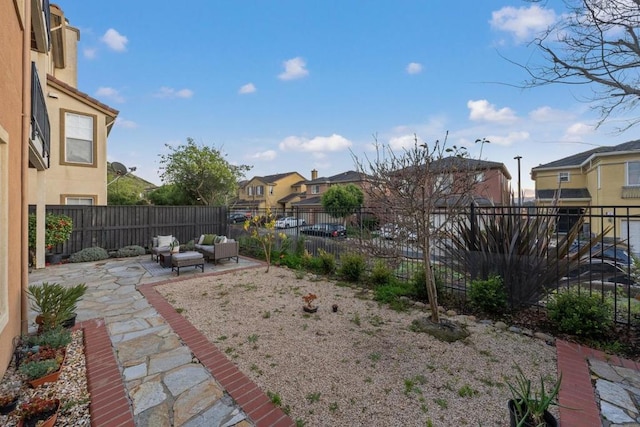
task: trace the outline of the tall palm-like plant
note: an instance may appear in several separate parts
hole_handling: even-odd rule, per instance
[[[522,215],[520,211],[507,208],[502,212],[474,215],[468,220],[461,220],[456,223],[450,241],[444,249],[457,272],[468,274],[473,278],[487,279],[491,276],[498,275],[502,278],[511,308],[516,308],[539,301],[549,287],[556,283],[559,278],[578,267],[580,259],[602,236],[594,237],[576,253],[570,253],[569,248],[582,229],[585,218],[581,215],[568,233],[560,235],[554,231],[557,218],[557,208],[550,207],[534,216]]]

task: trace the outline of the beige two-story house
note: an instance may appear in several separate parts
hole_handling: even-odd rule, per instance
[[[44,218],[46,205],[107,205],[107,138],[119,112],[77,89],[77,45],[80,35],[79,30],[71,26],[64,13],[58,6],[42,1],[43,10],[48,8],[46,15],[48,22],[45,33],[47,41],[45,49],[31,49],[30,54],[32,79],[39,92],[32,97],[38,106],[31,127],[34,140],[39,140],[43,134],[47,133],[46,157],[41,168],[30,168],[28,172],[28,203],[36,206],[37,219],[36,268],[44,267]],[[42,150],[39,146],[33,151]]]
[[[264,176],[256,176],[240,183],[236,200],[231,205],[231,209],[237,211],[244,211],[254,213],[264,212],[268,207],[274,214],[283,214],[290,208],[292,203],[296,202],[304,191],[306,178],[297,172],[288,172],[279,174]]]
[[[596,209],[590,209],[592,214],[605,216],[601,221],[591,221],[588,225],[590,232],[599,233],[603,228],[610,227],[614,229],[610,234],[622,239],[628,239],[635,252],[640,251],[640,219],[632,218],[640,213],[640,139],[613,146],[599,147],[535,167],[531,171],[531,177],[535,181],[536,193],[536,203],[541,206],[549,205],[557,200],[560,216],[558,227],[559,231],[567,231],[575,222],[577,215],[586,211],[591,207],[603,207]]]

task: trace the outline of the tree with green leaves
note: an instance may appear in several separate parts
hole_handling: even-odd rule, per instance
[[[353,184],[348,184],[344,185],[336,185],[332,186],[323,194],[321,199],[322,205],[326,212],[330,215],[336,218],[342,218],[346,223],[346,218],[356,212],[362,205],[364,201],[364,193],[359,187]]]
[[[176,188],[185,193],[190,200],[195,204],[219,206],[227,205],[230,199],[236,196],[237,182],[243,178],[246,172],[252,168],[247,165],[233,165],[226,160],[226,156],[220,149],[203,145],[199,145],[191,138],[187,138],[187,143],[174,148],[167,143],[170,154],[161,154],[160,164],[162,171],[161,178],[164,183],[174,184]]]
[[[196,204],[197,200],[191,198],[177,187],[175,184],[165,184],[152,191],[148,195],[148,199],[153,205],[176,206]]]

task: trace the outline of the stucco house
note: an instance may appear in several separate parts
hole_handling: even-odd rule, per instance
[[[48,126],[47,113],[43,100],[43,93],[37,73],[32,72],[31,52],[46,53],[49,49],[50,35],[49,1],[13,0],[0,2],[0,14],[2,21],[0,28],[0,93],[2,97],[0,104],[0,377],[4,374],[12,356],[13,338],[27,331],[27,307],[26,290],[28,283],[28,253],[27,249],[28,211],[27,197],[28,193],[28,168],[45,171],[49,164],[49,146],[50,130]]]
[[[306,178],[297,172],[288,172],[265,176],[256,176],[248,180],[239,183],[237,198],[231,205],[232,210],[255,212],[261,212],[268,208],[274,213],[283,213],[290,209],[292,203],[299,199],[302,192],[304,192],[304,185]]]
[[[591,231],[597,233],[607,226],[616,226],[617,236],[627,240],[636,250],[640,249],[640,221],[626,216],[636,215],[640,214],[640,139],[613,146],[599,147],[532,168],[531,177],[535,181],[536,195],[536,204],[541,206],[550,205],[557,195],[561,219],[559,226],[560,231],[567,231],[572,225],[572,218],[592,206],[604,207],[604,215],[616,213],[626,215],[621,217],[605,221],[592,221],[589,225]],[[625,207],[620,210],[615,207]]]
[[[36,253],[36,268],[44,267],[44,222],[45,206],[62,204],[107,205],[107,138],[119,112],[77,89],[77,45],[80,35],[79,30],[70,25],[62,10],[58,6],[42,1],[43,9],[49,8],[47,15],[48,19],[46,49],[31,49],[31,71],[33,78],[33,85],[38,94],[32,97],[38,108],[32,130],[36,140],[43,134],[46,126],[48,136],[46,158],[41,167],[28,169],[28,203],[35,206],[38,219]]]

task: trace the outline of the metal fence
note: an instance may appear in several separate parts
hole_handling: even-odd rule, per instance
[[[555,209],[539,207],[469,207],[453,212],[442,211],[433,217],[434,224],[447,224],[430,242],[430,259],[444,291],[458,295],[464,302],[471,281],[492,272],[486,268],[487,257],[492,257],[489,264],[502,263],[505,271],[514,266],[532,270],[527,275],[505,274],[506,280],[514,293],[519,292],[534,277],[544,278],[547,291],[556,292],[569,287],[598,296],[614,306],[616,322],[626,324],[640,321],[640,276],[634,260],[640,246],[640,208],[621,206],[590,206]],[[87,247],[97,246],[110,250],[130,245],[149,246],[152,236],[172,234],[183,244],[205,233],[214,233],[240,239],[249,235],[241,223],[229,223],[229,214],[242,213],[248,216],[266,216],[267,211],[237,212],[224,207],[190,206],[56,206],[46,206],[46,212],[70,215],[74,223],[72,237],[61,248],[66,256]],[[277,232],[287,234],[291,250],[301,243],[309,254],[318,255],[321,250],[334,255],[339,265],[342,254],[357,252],[365,255],[371,268],[377,260],[384,262],[400,280],[409,281],[423,265],[423,254],[419,230],[409,230],[407,223],[402,224],[400,233],[388,233],[391,218],[403,217],[396,212],[379,212],[371,208],[363,208],[346,218],[336,218],[320,208],[295,208],[288,211],[270,211],[275,218],[293,218]],[[523,237],[507,233],[505,240],[515,244],[509,249],[536,246],[533,253],[510,254],[490,253],[460,238],[464,230],[475,239],[485,238],[492,231],[487,228],[506,221],[516,222],[536,230],[526,236],[527,242],[522,242]],[[333,237],[314,234],[310,230],[317,224],[335,224],[346,227],[347,237]],[[580,228],[571,243],[571,255],[591,245],[591,249],[584,250],[573,263],[566,262],[570,251],[562,254],[559,248],[576,227]],[[554,273],[551,280],[540,272]],[[528,303],[545,304],[541,298]],[[529,225],[538,223],[538,228]]]

